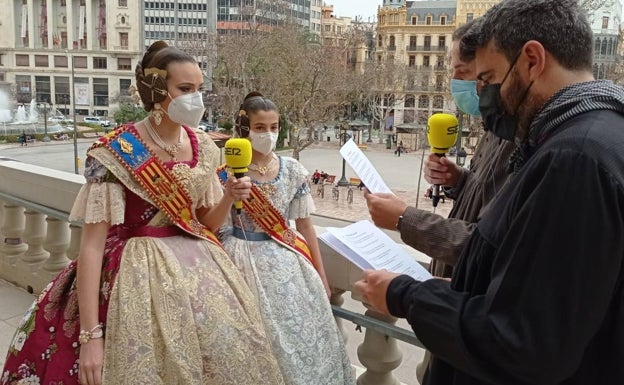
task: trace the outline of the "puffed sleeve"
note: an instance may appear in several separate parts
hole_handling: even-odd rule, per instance
[[[309,173],[304,166],[294,159],[289,158],[289,170],[290,178],[297,187],[294,197],[290,203],[289,208],[289,219],[307,218],[315,211],[315,206],[312,198],[308,177]]]
[[[79,221],[85,223],[89,223],[108,222],[112,225],[120,224],[124,222],[125,204],[125,195],[123,187],[114,176],[98,161],[94,158],[88,156],[85,165],[85,177],[87,181],[82,187],[77,195],[69,217],[69,221]]]

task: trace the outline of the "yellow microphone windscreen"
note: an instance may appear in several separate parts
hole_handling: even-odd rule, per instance
[[[245,138],[231,138],[225,143],[224,152],[226,163],[235,173],[244,173],[248,171],[248,167],[251,162],[252,156],[252,149],[251,142]]]
[[[454,145],[458,135],[458,121],[455,115],[444,113],[438,113],[431,116],[428,121],[427,128],[427,137],[433,153],[444,154]]]

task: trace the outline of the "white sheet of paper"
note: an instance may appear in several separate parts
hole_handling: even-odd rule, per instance
[[[340,150],[340,154],[356,173],[368,190],[372,193],[392,193],[370,161],[352,139],[351,139],[342,146]]]
[[[363,220],[342,228],[327,227],[327,232],[319,235],[320,239],[346,258],[362,269],[386,269],[393,272],[409,275],[417,280],[422,281],[432,278],[431,274],[421,265],[408,254],[408,252],[368,220]]]

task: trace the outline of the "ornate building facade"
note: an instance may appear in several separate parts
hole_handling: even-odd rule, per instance
[[[386,0],[378,12],[378,22],[375,46],[374,60],[386,68],[392,68],[393,76],[385,77],[392,80],[384,83],[377,81],[376,90],[383,95],[379,108],[383,111],[382,115],[386,121],[392,111],[393,126],[398,127],[402,124],[409,124],[420,128],[425,127],[428,118],[432,113],[454,110],[448,87],[449,81],[448,56],[453,31],[456,27],[456,1],[400,1]]]
[[[80,115],[108,115],[116,106],[115,97],[126,94],[134,76],[134,67],[143,47],[141,42],[142,30],[139,8],[134,2],[126,0],[107,1],[103,0],[22,0],[8,2],[0,28],[0,81],[12,104],[9,109],[14,108],[16,104],[26,104],[33,100],[53,106],[63,114],[71,114],[74,95],[76,112]],[[75,95],[71,94],[70,86],[73,73]]]

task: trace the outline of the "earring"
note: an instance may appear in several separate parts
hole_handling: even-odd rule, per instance
[[[153,108],[151,112],[151,115],[154,119],[156,125],[158,126],[161,124],[163,117],[164,113],[159,103],[155,103]]]

